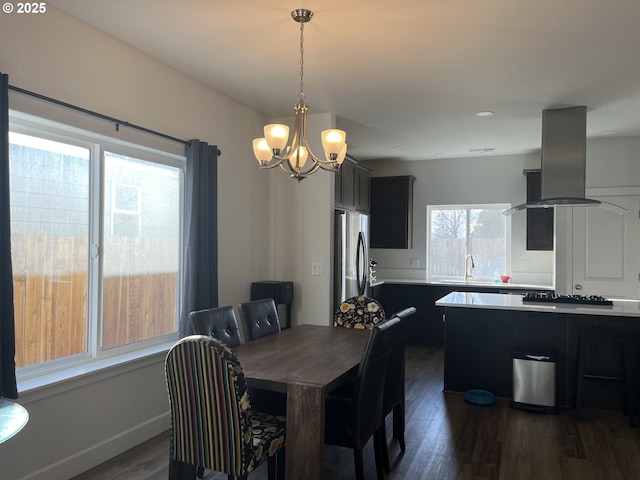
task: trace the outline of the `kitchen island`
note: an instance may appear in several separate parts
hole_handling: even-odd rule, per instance
[[[462,392],[471,389],[483,389],[491,391],[498,396],[510,398],[513,392],[512,367],[512,352],[553,352],[557,354],[556,373],[556,401],[558,406],[573,407],[575,400],[578,342],[580,332],[589,327],[603,327],[628,332],[629,336],[636,336],[640,330],[640,302],[627,300],[613,300],[613,305],[588,305],[531,303],[523,302],[523,296],[514,294],[462,292],[454,291],[436,301],[435,305],[445,309],[445,359],[444,390]],[[604,345],[593,353],[593,361],[603,374],[615,375],[623,367],[620,357],[613,345]],[[584,401],[584,406],[619,410],[623,397],[617,392],[590,392]]]

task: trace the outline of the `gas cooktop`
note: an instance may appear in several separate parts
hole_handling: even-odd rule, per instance
[[[523,295],[523,302],[559,303],[564,304],[575,304],[598,305],[613,305],[612,301],[598,295],[566,295],[556,294],[549,292],[529,292]]]

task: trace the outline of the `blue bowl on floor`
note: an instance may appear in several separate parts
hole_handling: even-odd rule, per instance
[[[471,404],[475,405],[479,405],[488,406],[495,405],[495,397],[493,393],[486,390],[476,389],[472,389],[465,392],[465,401]]]

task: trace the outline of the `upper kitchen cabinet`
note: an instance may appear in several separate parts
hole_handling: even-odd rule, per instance
[[[526,250],[550,251],[553,250],[554,225],[554,208],[535,208],[526,210]],[[525,170],[524,173],[526,177],[527,194],[526,198],[527,202],[538,200],[541,198],[541,170]]]
[[[370,207],[370,175],[369,170],[356,162],[347,158],[342,165],[340,169],[336,174],[335,187],[335,204],[336,208],[347,210],[352,210],[364,213],[369,213]]]
[[[375,177],[371,179],[370,242],[372,248],[409,249],[413,247],[413,192],[415,176],[395,176],[393,177]]]

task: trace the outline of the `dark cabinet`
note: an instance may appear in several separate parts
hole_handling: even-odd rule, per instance
[[[376,298],[383,305],[387,319],[396,312],[409,307],[416,307],[416,313],[406,318],[406,320],[409,324],[411,333],[408,343],[416,345],[425,345],[429,344],[429,313],[428,304],[425,297],[425,285],[420,285],[383,283]]]
[[[526,210],[526,250],[550,251],[553,250],[554,219],[554,208],[535,208]],[[527,193],[527,202],[541,199],[541,174],[540,170],[525,170]]]
[[[355,203],[355,209],[360,212],[365,213],[370,213],[370,177],[369,173],[359,169],[356,169],[355,188],[356,188]]]
[[[381,248],[408,249],[412,248],[413,234],[413,189],[415,176],[396,176],[394,177],[371,177],[370,208],[370,238],[371,248]]]
[[[550,314],[545,312],[512,311],[508,310],[473,308],[450,308],[446,309],[446,337],[444,387],[445,391],[463,392],[469,389],[478,388],[489,390],[497,396],[511,398],[513,391],[512,351],[535,351],[541,348],[559,353],[556,368],[556,400],[559,405],[567,405],[567,387],[568,379],[566,367],[567,358],[565,354],[566,328],[563,315]]]
[[[391,283],[385,282],[376,297],[384,307],[387,318],[397,311],[412,306],[416,307],[417,312],[410,317],[412,333],[410,340],[411,344],[441,347],[445,345],[445,327],[443,319],[447,308],[434,305],[436,301],[454,291],[461,291],[487,293],[505,293],[499,285],[491,286],[452,285],[413,283]],[[509,287],[508,293],[521,294],[527,291],[536,291],[531,289]]]
[[[364,213],[369,213],[370,205],[370,175],[368,170],[361,166],[353,163],[349,161],[345,161],[336,175],[335,188],[335,207],[347,210],[355,210]]]

